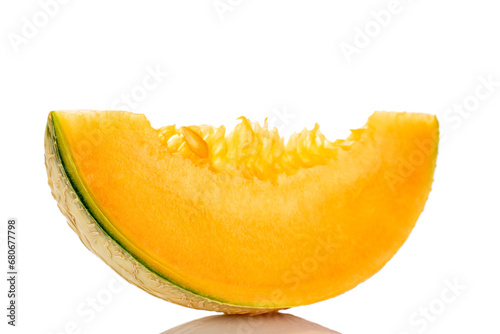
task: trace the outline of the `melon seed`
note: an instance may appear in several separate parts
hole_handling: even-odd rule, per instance
[[[192,151],[201,158],[207,158],[209,154],[209,150],[208,145],[202,137],[192,129],[188,127],[181,127],[182,132],[186,141],[186,142]]]

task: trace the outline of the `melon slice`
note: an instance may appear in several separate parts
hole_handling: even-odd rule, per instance
[[[411,113],[375,112],[363,128],[356,130],[345,140],[328,141],[317,127],[294,135],[285,143],[276,130],[242,119],[240,124],[228,135],[223,127],[200,126],[152,128],[145,116],[121,111],[57,111],[49,114],[45,140],[46,163],[50,186],[62,212],[85,245],[127,280],[155,296],[189,307],[233,313],[263,313],[316,302],[339,295],[361,283],[381,269],[405,241],[423,209],[431,188],[436,163],[438,143],[438,122],[434,115]]]

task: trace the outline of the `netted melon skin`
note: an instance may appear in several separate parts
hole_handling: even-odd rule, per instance
[[[154,296],[182,306],[203,310],[222,312],[229,314],[262,314],[281,310],[277,308],[255,308],[226,304],[196,295],[174,284],[152,272],[128,253],[105,232],[86,208],[70,183],[62,163],[57,145],[55,133],[51,115],[49,115],[44,141],[45,151],[45,163],[48,179],[48,183],[51,189],[52,195],[57,202],[60,210],[67,219],[68,224],[77,234],[85,246],[107,264],[116,272],[130,283],[135,285]]]

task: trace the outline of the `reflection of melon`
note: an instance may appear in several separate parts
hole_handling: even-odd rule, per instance
[[[282,314],[277,312],[275,313],[266,314],[251,317],[242,315],[219,315],[206,317],[192,321],[163,332],[162,334],[339,334],[339,333],[314,323],[305,320],[289,314]]]
[[[129,281],[156,296],[190,307],[234,313],[258,313],[316,302],[341,294],[372,276],[390,259],[407,238],[424,206],[430,190],[437,158],[438,124],[434,116],[423,114],[375,112],[363,129],[354,130],[348,139],[330,142],[315,128],[292,136],[286,145],[275,131],[243,120],[232,133],[225,135],[223,127],[197,126],[177,128],[173,125],[155,130],[143,115],[121,112],[50,112],[45,143],[49,183],[62,211],[87,247]]]

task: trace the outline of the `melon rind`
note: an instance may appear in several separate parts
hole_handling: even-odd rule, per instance
[[[176,304],[196,309],[220,312],[231,314],[262,314],[277,311],[282,308],[263,308],[245,307],[223,303],[199,296],[176,285],[151,271],[133,257],[105,232],[96,220],[89,212],[73,187],[65,170],[61,159],[52,118],[52,114],[49,114],[44,143],[45,149],[45,162],[48,178],[48,182],[54,198],[57,202],[60,210],[65,216],[70,227],[76,232],[83,244],[121,276],[130,283],[157,297]]]

